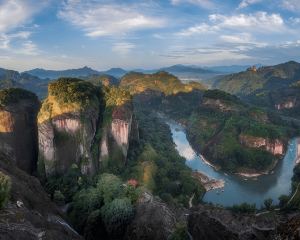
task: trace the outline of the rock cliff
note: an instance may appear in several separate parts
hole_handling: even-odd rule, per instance
[[[275,107],[277,110],[287,109],[291,109],[295,107],[297,100],[296,98],[288,98],[290,99],[286,99],[280,102],[281,103],[277,103],[276,102]]]
[[[165,240],[169,238],[173,231],[174,231],[177,220],[176,215],[168,206],[160,200],[147,193],[144,193],[142,199],[137,203],[136,212],[135,216],[132,222],[129,226],[126,233],[125,238],[127,240],[135,240],[142,239],[146,240],[157,239]]]
[[[240,143],[245,146],[252,148],[262,148],[267,151],[273,154],[274,155],[283,155],[284,153],[285,145],[281,140],[277,139],[272,140],[267,138],[257,137],[252,136],[248,135],[242,135],[242,133],[239,137]]]
[[[279,226],[280,222],[285,220],[283,216],[275,215],[272,219],[262,215],[260,216],[255,216],[255,214],[236,214],[224,209],[200,205],[191,210],[188,219],[188,229],[194,240],[207,240],[205,239],[225,240],[244,239],[242,240],[259,239],[269,240],[274,239],[278,239],[276,229]]]
[[[120,106],[116,106],[113,110],[111,116],[111,121],[107,125],[103,127],[102,133],[102,137],[100,145],[100,154],[99,161],[101,162],[107,160],[105,159],[113,158],[117,157],[122,159],[125,163],[131,139],[139,140],[138,125],[133,112],[133,107],[131,103],[127,103]]]
[[[91,84],[86,82],[74,79],[61,79],[53,83],[49,84],[48,97],[43,103],[41,110],[38,117],[39,143],[39,158],[40,164],[45,171],[46,175],[56,174],[64,174],[74,163],[80,167],[82,174],[94,174],[98,167],[96,158],[92,151],[95,135],[98,127],[101,108],[101,102],[99,90]]]
[[[30,174],[31,174],[36,170],[38,153],[37,132],[37,123],[36,119],[40,104],[37,98],[34,94],[22,89],[8,89],[0,91],[0,152],[9,157],[9,159],[21,169]]]

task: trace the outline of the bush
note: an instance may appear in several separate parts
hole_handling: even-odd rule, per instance
[[[177,224],[175,229],[174,231],[168,239],[169,240],[189,240],[190,238],[188,234],[187,226],[186,225],[181,223],[182,224]]]
[[[107,204],[102,207],[101,212],[102,219],[105,225],[106,229],[108,233],[114,236],[121,236],[124,232],[126,228],[126,227],[131,221],[134,215],[134,210],[129,198],[123,198],[121,199],[116,199],[111,202],[112,203]]]
[[[254,204],[243,203],[239,205],[233,205],[232,207],[228,208],[234,212],[239,213],[255,213],[256,211],[256,205]]]
[[[282,195],[278,198],[279,200],[279,205],[280,209],[282,209],[286,207],[288,202],[290,198],[290,197],[286,195]]]
[[[119,177],[116,176],[112,174],[106,174],[106,173],[101,175],[99,180],[97,184],[97,188],[99,192],[99,193],[103,198],[104,204],[106,204],[110,203],[114,199],[123,195],[124,191],[124,186],[123,188],[122,182]]]
[[[70,214],[70,218],[77,231],[81,232],[82,233],[86,224],[87,219],[92,212],[96,210],[101,208],[103,204],[103,199],[101,195],[97,190],[97,188],[91,187],[90,188],[82,190],[75,195],[73,200],[72,209]]]
[[[53,199],[55,203],[60,204],[60,205],[65,203],[65,196],[60,192],[62,191],[56,190],[55,191],[53,195]]]
[[[0,209],[2,209],[5,205],[9,199],[10,195],[11,185],[11,181],[10,177],[6,175],[1,172],[0,173]]]

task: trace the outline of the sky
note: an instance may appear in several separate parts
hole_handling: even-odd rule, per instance
[[[135,69],[139,68],[150,69],[177,64],[182,64],[202,66],[259,64],[270,65],[292,60],[300,61],[300,0],[0,0],[0,67],[22,71],[34,68],[59,69],[74,68],[89,66],[98,70],[103,70],[113,67],[121,67],[127,69]]]

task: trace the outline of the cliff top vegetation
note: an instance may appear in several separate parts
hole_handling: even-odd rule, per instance
[[[7,105],[19,102],[20,100],[31,99],[37,101],[37,97],[35,94],[23,89],[17,88],[8,88],[10,89],[6,89],[0,90],[0,107],[3,107]]]

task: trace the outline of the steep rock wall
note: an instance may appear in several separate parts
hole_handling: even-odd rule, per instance
[[[92,175],[96,173],[98,169],[98,164],[97,157],[93,152],[94,139],[96,134],[99,122],[101,109],[101,99],[99,89],[89,83],[76,79],[61,79],[49,85],[49,93],[47,98],[43,103],[41,110],[38,117],[39,145],[39,161],[40,171],[47,176],[66,173],[75,163],[80,169],[82,174],[88,175]],[[65,91],[60,90],[65,88]]]
[[[275,105],[275,109],[279,110],[286,109],[291,109],[295,107],[296,105],[297,99],[295,98],[290,98],[286,99],[280,102],[281,103],[276,103]]]
[[[19,91],[23,91],[31,97],[22,97],[22,96],[13,102],[8,102],[0,107],[0,152],[8,156],[11,161],[13,161],[16,166],[28,173],[31,174],[36,170],[38,154],[37,129],[37,124],[36,119],[40,104],[36,96],[30,93],[25,92],[25,90],[16,90]],[[16,94],[12,89],[11,95]]]
[[[39,146],[40,158],[44,163],[46,175],[50,175],[55,173],[62,174],[66,172],[73,164],[77,164],[80,168],[83,174],[94,174],[97,170],[98,167],[94,161],[94,157],[91,150],[94,137],[96,132],[99,113],[98,111],[88,114],[75,113],[69,114],[63,114],[48,121],[39,124],[38,128],[39,130]]]
[[[103,132],[101,141],[100,146],[100,154],[99,161],[101,162],[106,159],[112,157],[113,153],[120,152],[124,161],[126,161],[129,147],[132,139],[138,140],[139,138],[137,121],[136,121],[133,113],[133,109],[131,104],[127,104],[121,106],[115,107],[112,113],[112,118],[110,124],[109,124],[103,128]]]
[[[242,145],[252,148],[263,148],[274,155],[283,155],[284,153],[285,147],[284,143],[280,140],[278,139],[272,140],[260,137],[256,137],[247,135],[241,135],[240,134],[239,139]]]

